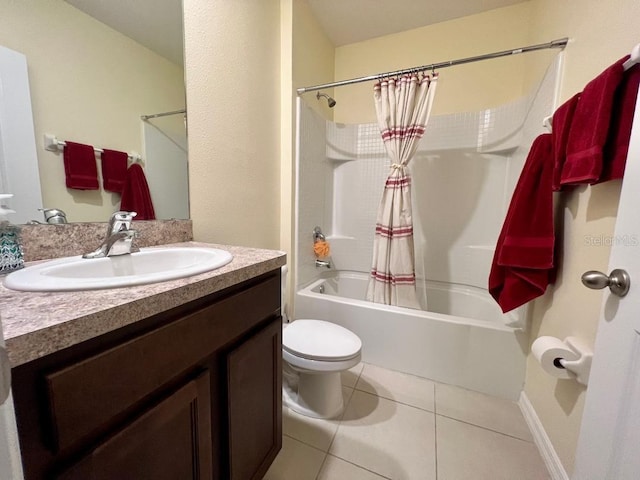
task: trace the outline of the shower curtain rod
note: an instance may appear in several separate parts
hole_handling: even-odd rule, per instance
[[[564,49],[568,42],[568,37],[555,40],[550,42],[527,46],[519,48],[491,53],[477,56],[437,63],[411,68],[345,80],[325,84],[299,88],[296,90],[298,95],[313,91],[330,88],[382,79],[390,77],[402,75],[414,72],[439,69],[447,67],[491,59],[545,49],[557,48]]]
[[[150,119],[155,118],[173,115],[180,114],[186,114],[186,109],[181,110],[172,111],[148,115],[142,115],[140,118],[145,121]]]

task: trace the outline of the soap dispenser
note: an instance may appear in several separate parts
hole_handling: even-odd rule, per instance
[[[24,267],[24,263],[22,246],[20,240],[20,229],[16,226],[8,222],[4,217],[8,214],[16,212],[5,207],[2,203],[3,199],[11,198],[13,194],[0,194],[0,274],[6,274]]]

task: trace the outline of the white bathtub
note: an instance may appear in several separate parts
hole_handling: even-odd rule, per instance
[[[527,337],[524,332],[504,325],[504,316],[488,294],[476,287],[427,281],[427,299],[430,312],[376,304],[364,300],[368,278],[365,273],[332,271],[327,276],[298,291],[295,300],[295,318],[314,318],[334,322],[355,332],[363,341],[362,361],[387,368],[510,399],[517,400],[524,382]]]

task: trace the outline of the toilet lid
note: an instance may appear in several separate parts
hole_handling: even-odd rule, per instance
[[[333,323],[319,320],[303,319],[291,322],[283,332],[283,349],[294,355],[311,360],[336,361],[346,360],[354,357],[360,353],[362,343],[359,337],[349,330]]]

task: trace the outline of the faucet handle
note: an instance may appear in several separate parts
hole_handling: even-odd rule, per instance
[[[111,215],[109,222],[108,230],[108,234],[116,233],[122,230],[126,230],[130,229],[130,225],[132,220],[138,213],[134,211],[117,211]]]
[[[316,226],[313,230],[312,235],[313,233],[313,239],[314,243],[318,242],[319,241],[325,241],[326,239],[324,234],[319,226]]]
[[[137,216],[137,212],[133,211],[118,211],[113,213],[111,217],[112,219],[127,220],[127,219],[132,221],[133,217]]]
[[[50,208],[39,208],[38,210],[43,212],[46,223],[51,224],[64,224],[68,223],[65,212],[59,209],[54,208],[48,209]]]

